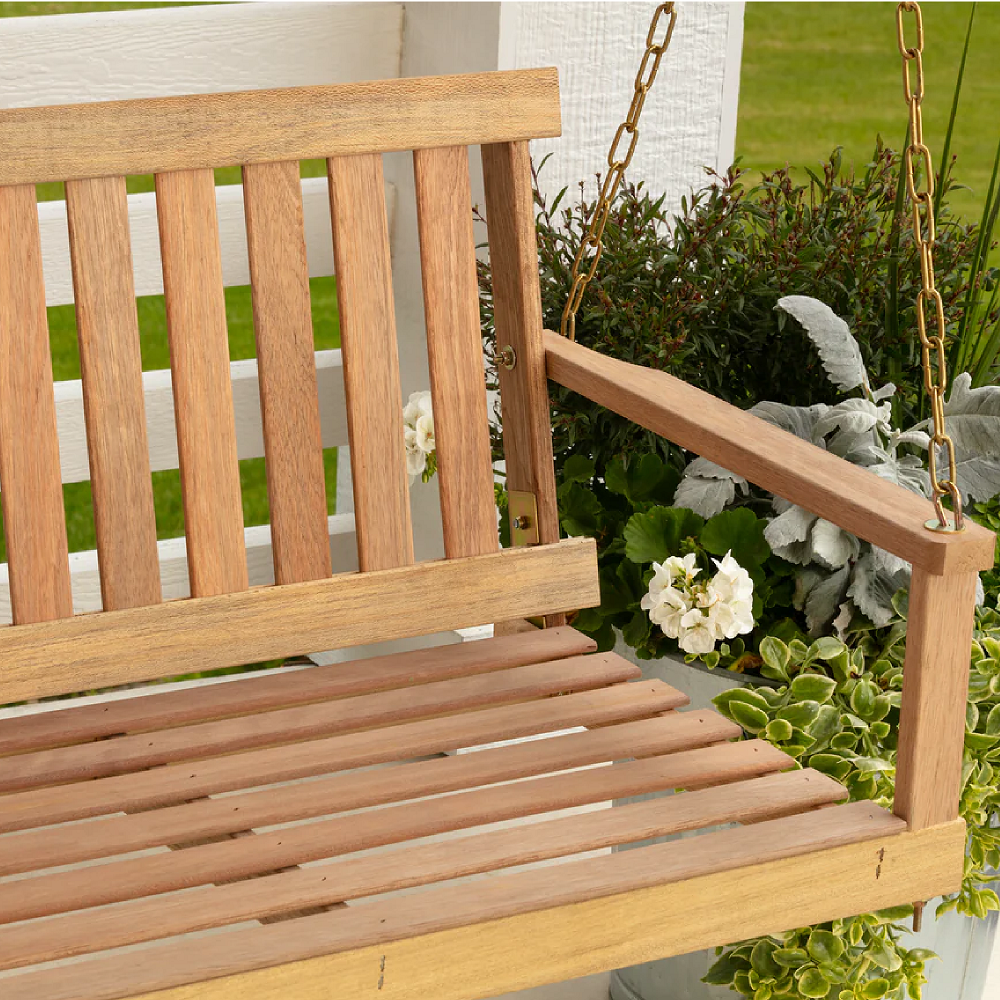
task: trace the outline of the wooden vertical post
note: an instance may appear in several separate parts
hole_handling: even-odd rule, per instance
[[[547,387],[532,184],[528,141],[482,145],[482,155],[493,292],[497,352],[510,348],[513,367],[498,366],[508,489],[533,493],[537,507],[538,540],[541,544],[558,541],[559,531],[551,434],[551,419]],[[550,616],[546,624],[563,624],[565,616]]]
[[[949,575],[933,575],[914,566],[909,593],[908,625],[898,754],[894,813],[907,821],[913,831],[956,819],[960,797],[967,696],[977,573],[968,571]]]

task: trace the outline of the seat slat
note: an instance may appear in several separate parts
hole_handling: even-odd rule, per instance
[[[167,766],[154,771],[95,780],[68,787],[59,786],[8,794],[0,798],[0,831],[11,831],[111,813],[175,804],[201,796],[458,749],[462,747],[519,738],[576,726],[599,726],[648,717],[687,704],[687,697],[659,681],[642,681],[610,688],[411,723],[192,763]]]
[[[793,765],[791,758],[766,744],[727,743],[718,746],[486,788],[465,791],[428,801],[420,800],[260,834],[254,837],[190,847],[176,854],[158,854],[77,870],[33,877],[29,881],[0,884],[0,922],[10,922],[166,892],[195,885],[242,878],[289,866],[461,829],[612,799],[681,787],[691,783],[724,783],[781,770]],[[827,793],[819,802],[831,802],[844,797],[844,792],[835,782],[821,782]],[[782,797],[783,811],[793,808],[797,798]],[[696,824],[693,828],[726,819],[725,811],[719,818]],[[368,892],[385,891],[376,882]]]
[[[752,823],[835,803],[847,795],[840,785],[818,772],[806,770],[743,779],[723,787],[642,802],[608,810],[547,820],[530,826],[486,832],[433,844],[406,847],[372,857],[353,859],[215,888],[205,888],[168,900],[138,900],[111,911],[66,914],[42,925],[0,928],[1,966],[9,968],[279,913],[305,905],[317,905],[387,892],[731,822]]]
[[[345,390],[349,426],[359,566],[362,572],[412,564],[414,557],[405,458],[399,366],[393,299],[390,253],[381,154],[329,158],[328,167]]]
[[[871,803],[859,802],[693,837],[468,884],[449,885],[410,895],[269,926],[239,929],[198,942],[174,941],[144,952],[141,965],[130,955],[98,957],[70,968],[31,972],[4,980],[5,1000],[116,1000],[143,991],[152,991],[359,948],[661,885],[859,843],[903,834],[906,823]],[[249,985],[243,980],[220,984],[231,993]],[[166,1000],[180,1000],[179,995],[169,994]],[[282,995],[268,990],[267,997]]]
[[[65,618],[73,614],[67,538],[59,461],[53,382],[35,190],[32,184],[0,188],[0,485],[13,620],[17,624]]]
[[[73,273],[89,463],[103,608],[109,610],[160,603],[162,597],[155,517],[147,437],[138,322],[133,275],[125,178],[121,176],[66,182],[67,217]]]
[[[74,824],[0,837],[0,875],[41,869],[153,847],[224,835],[238,831],[447,792],[633,756],[637,758],[700,747],[739,737],[739,728],[713,712],[669,712],[663,717],[472,753],[444,756],[370,772],[338,774],[290,786],[262,789],[125,816],[112,816],[89,822],[84,830]]]
[[[207,168],[156,174],[156,189],[165,297],[191,591],[194,597],[245,591],[248,583],[232,392],[229,374],[229,355],[213,171]]]
[[[371,727],[398,724],[405,720],[441,716],[494,704],[526,701],[570,692],[595,689],[641,677],[640,669],[612,652],[514,668],[445,681],[188,726],[6,757],[0,770],[0,791],[12,791],[134,772],[181,760],[194,760],[258,747],[292,743]]]
[[[498,548],[487,406],[467,147],[461,146],[414,151],[413,157],[426,328],[445,553],[450,558],[486,553]]]
[[[259,376],[275,576],[277,585],[331,576],[332,570],[328,541],[326,495],[301,186],[298,160],[245,165],[243,171],[247,236]]]
[[[0,754],[83,742],[117,734],[142,732],[190,723],[421,684],[575,656],[595,651],[596,642],[572,628],[564,627],[471,642],[451,644],[289,672],[277,670],[265,675],[249,674],[239,680],[202,687],[194,698],[189,691],[146,694],[101,704],[62,708],[4,720],[0,724]]]

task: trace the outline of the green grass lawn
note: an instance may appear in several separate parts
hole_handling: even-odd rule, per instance
[[[736,149],[744,164],[760,172],[788,164],[803,168],[825,160],[836,146],[843,146],[845,163],[866,164],[879,133],[893,149],[903,146],[908,114],[903,98],[901,61],[896,42],[895,3],[777,3],[747,3]],[[1000,3],[981,3],[977,6],[972,41],[951,151],[958,155],[956,177],[971,190],[955,192],[951,202],[958,215],[979,220],[1000,133],[1000,72],[996,60],[1000,45]],[[935,2],[923,4],[925,35],[924,62],[927,92],[924,102],[924,134],[937,166],[944,140],[971,4]]]

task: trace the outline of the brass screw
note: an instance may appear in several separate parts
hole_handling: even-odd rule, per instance
[[[519,530],[527,530],[530,525],[530,518],[526,515],[513,517],[512,524],[512,528]]]
[[[512,371],[516,367],[517,359],[515,350],[511,345],[507,345],[498,353],[498,359],[500,363],[505,370]]]

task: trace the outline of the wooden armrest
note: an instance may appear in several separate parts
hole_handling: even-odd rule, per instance
[[[879,546],[933,574],[950,574],[992,568],[994,556],[994,533],[966,519],[966,531],[956,534],[934,532],[923,525],[934,513],[927,500],[842,459],[670,375],[604,356],[547,330],[544,337],[548,377],[636,423]]]

